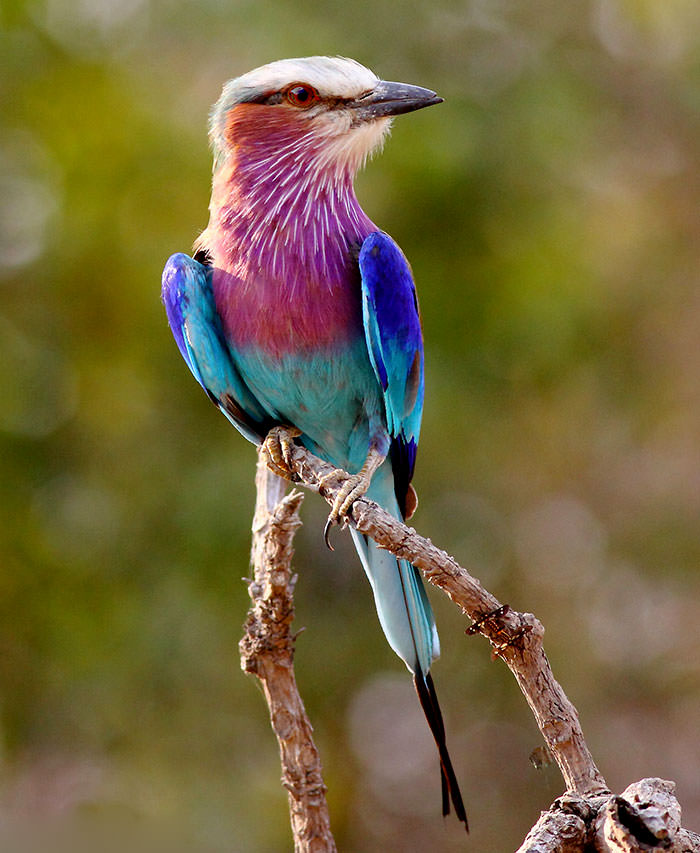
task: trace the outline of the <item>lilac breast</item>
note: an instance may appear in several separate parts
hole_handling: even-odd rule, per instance
[[[222,320],[227,339],[234,348],[257,347],[274,356],[306,351],[329,350],[355,340],[357,336],[363,334],[359,271],[350,257],[343,275],[332,281],[315,278],[302,269],[290,271],[284,279],[262,275],[250,276],[245,279],[221,269],[214,269],[213,283],[216,305]]]
[[[283,112],[243,110],[233,109],[228,122],[233,154],[213,179],[212,216],[206,242],[214,263],[213,286],[216,303],[228,339],[233,348],[257,347],[273,356],[338,348],[362,335],[361,289],[357,259],[362,242],[375,228],[355,198],[350,169],[335,164],[319,167],[320,138],[310,138],[306,121],[292,122]]]

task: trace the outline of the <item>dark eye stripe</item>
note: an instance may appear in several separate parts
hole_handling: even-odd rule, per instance
[[[265,105],[276,105],[285,102],[287,90],[271,92],[267,91],[263,92],[251,93],[247,96],[239,100],[237,103],[251,103]],[[321,98],[317,93],[315,98],[310,99],[309,104],[312,100],[317,103],[323,103],[327,109],[335,109],[355,100],[351,98],[333,97],[329,97]],[[309,87],[304,86],[300,88],[308,89]]]
[[[237,101],[237,103],[252,103],[257,104],[272,105],[281,103],[284,99],[283,93],[278,91],[272,92],[268,91],[261,92],[252,92]]]

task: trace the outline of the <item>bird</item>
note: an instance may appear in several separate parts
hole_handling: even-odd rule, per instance
[[[368,158],[383,146],[394,117],[443,102],[430,88],[382,80],[360,62],[344,57],[314,56],[274,61],[226,82],[210,116],[209,135],[214,158],[208,225],[195,242],[192,256],[180,252],[169,257],[162,276],[162,298],[171,330],[186,364],[212,401],[245,438],[267,451],[268,463],[277,474],[292,478],[287,463],[290,442],[296,442],[351,476],[340,489],[323,532],[327,543],[330,527],[346,521],[353,502],[365,494],[401,521],[411,516],[417,501],[412,485],[424,398],[424,352],[418,301],[410,264],[396,242],[370,220],[354,194],[354,177]],[[463,799],[447,747],[444,723],[430,669],[440,650],[435,620],[419,571],[407,561],[397,558],[351,527],[352,539],[372,589],[378,617],[388,643],[409,669],[439,753],[443,816],[451,809],[469,831]]]

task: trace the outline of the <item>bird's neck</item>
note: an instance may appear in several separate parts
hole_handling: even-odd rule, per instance
[[[357,164],[324,157],[324,141],[301,129],[276,140],[273,128],[268,127],[257,136],[239,138],[227,157],[219,162],[214,174],[209,226],[200,238],[199,247],[208,249],[216,267],[244,282],[261,278],[284,282],[286,289],[302,283],[323,282],[326,286],[344,279],[351,264],[352,247],[360,244],[375,227],[359,205],[352,185]]]

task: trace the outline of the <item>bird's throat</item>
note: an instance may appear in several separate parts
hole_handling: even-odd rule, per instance
[[[357,250],[368,234],[377,229],[358,204],[353,187],[353,174],[327,166],[322,170],[308,151],[300,157],[302,137],[274,156],[252,156],[247,145],[237,148],[219,167],[214,175],[209,227],[201,236],[197,247],[206,249],[213,262],[215,299],[227,334],[243,347],[249,342],[280,354],[302,348],[334,345],[361,332],[361,310]]]

